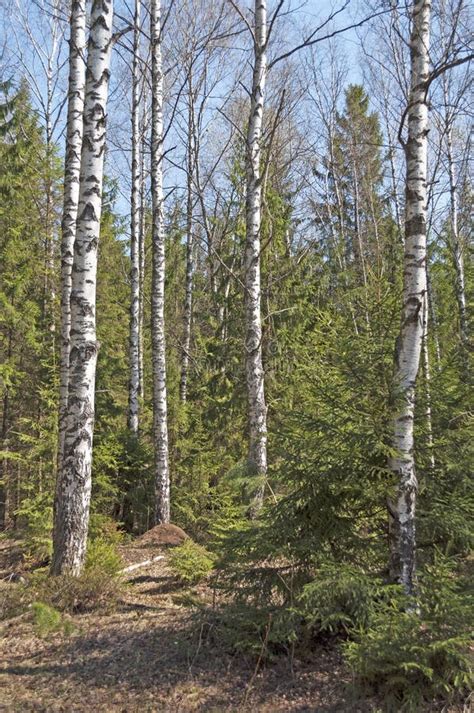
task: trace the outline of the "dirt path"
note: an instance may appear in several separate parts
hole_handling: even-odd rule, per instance
[[[83,614],[74,617],[75,631],[72,635],[54,634],[44,639],[38,637],[28,616],[4,625],[0,645],[0,711],[63,711],[67,712],[120,711],[124,713],[160,711],[256,711],[267,712],[286,711],[338,713],[353,711],[368,712],[375,709],[367,702],[359,705],[349,703],[343,694],[347,677],[336,654],[322,649],[316,652],[310,661],[290,661],[284,657],[256,672],[255,658],[232,655],[208,628],[196,623],[194,607],[188,606],[167,565],[165,549],[165,559],[130,573],[130,584],[118,607],[109,614]],[[160,554],[160,550],[128,547],[123,552],[125,563],[132,563]]]

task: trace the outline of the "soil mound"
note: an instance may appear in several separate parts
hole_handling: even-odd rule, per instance
[[[177,546],[183,543],[189,536],[178,526],[171,524],[160,524],[151,529],[138,538],[137,544],[144,547],[150,547]]]

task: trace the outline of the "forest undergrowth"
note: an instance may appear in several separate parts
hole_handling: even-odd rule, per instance
[[[323,568],[316,579],[286,596],[276,593],[275,578],[288,591],[297,574],[282,560],[250,567],[239,585],[228,581],[228,563],[223,571],[217,553],[195,543],[180,528],[170,525],[156,527],[141,537],[99,536],[90,546],[86,570],[80,578],[48,578],[44,563],[26,552],[24,542],[3,537],[0,546],[1,685],[3,710],[29,711],[177,711],[315,711],[328,712],[437,711],[460,713],[470,710],[468,663],[462,656],[468,641],[462,634],[470,613],[454,585],[444,562],[427,570],[422,590],[423,613],[403,611],[400,592],[368,581],[353,569]],[[442,575],[445,591],[433,590],[430,577]],[[458,676],[464,665],[464,679]]]

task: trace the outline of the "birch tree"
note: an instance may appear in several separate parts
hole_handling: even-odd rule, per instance
[[[253,510],[258,511],[263,504],[264,486],[263,482],[267,471],[267,411],[264,386],[264,372],[262,360],[261,283],[260,267],[262,204],[261,150],[265,88],[267,69],[267,9],[266,0],[255,0],[254,53],[253,77],[250,98],[250,113],[246,138],[246,237],[244,267],[246,329],[245,348],[245,360],[247,387],[249,430],[249,449],[248,458],[249,468],[262,483],[258,485],[254,500]]]
[[[95,311],[97,256],[102,205],[103,170],[106,130],[109,72],[112,41],[113,0],[93,0],[88,47],[85,93],[83,138],[77,223],[72,270],[70,350],[69,360],[68,403],[62,469],[58,481],[55,512],[52,573],[80,575],[85,559],[90,506],[92,451],[94,423],[96,361],[99,346],[96,337],[96,316]]]
[[[393,453],[387,464],[398,480],[398,491],[395,501],[390,503],[392,545],[390,566],[392,577],[402,585],[407,594],[412,595],[414,591],[415,563],[415,514],[417,487],[413,449],[414,445],[414,424],[415,386],[420,360],[424,331],[423,309],[426,291],[426,236],[428,103],[427,92],[429,73],[429,52],[431,0],[416,0],[413,4],[410,44],[411,82],[407,110],[408,134],[405,145],[406,167],[404,280],[401,324],[395,350],[392,396],[393,421],[391,435]]]
[[[263,179],[261,161],[266,80],[268,71],[277,64],[288,59],[296,53],[330,37],[350,29],[350,25],[323,36],[317,34],[342,10],[335,10],[316,28],[307,33],[300,42],[268,62],[267,53],[269,41],[283,7],[283,0],[278,2],[268,22],[266,0],[255,0],[253,7],[253,25],[249,22],[234,0],[228,0],[245,23],[252,37],[253,53],[253,64],[252,83],[250,91],[250,112],[246,135],[246,238],[244,262],[244,285],[246,322],[245,355],[249,432],[248,470],[256,476],[257,486],[251,510],[251,514],[257,514],[263,503],[264,489],[267,466],[267,409],[265,397],[264,372],[262,354],[261,279],[260,266],[262,211],[262,187]],[[362,25],[373,16],[369,15],[357,24]]]
[[[426,431],[426,441],[428,456],[429,467],[433,470],[435,466],[435,461],[433,449],[434,444],[433,439],[432,417],[431,396],[431,374],[428,343],[429,298],[429,292],[427,288],[423,305],[423,326],[422,349],[422,359],[424,382],[425,411]]]
[[[151,136],[151,181],[152,203],[152,292],[151,299],[152,321],[153,410],[153,432],[155,456],[155,523],[168,523],[170,518],[170,484],[168,442],[166,365],[165,329],[164,312],[165,272],[165,249],[163,179],[163,78],[161,44],[161,0],[152,0],[150,11],[150,28],[152,61]]]
[[[86,34],[86,0],[75,0],[71,5],[68,104],[66,131],[66,143],[63,212],[61,231],[61,316],[59,422],[58,472],[61,472],[67,410],[70,335],[71,319],[70,301],[72,277],[72,269],[78,204],[83,125],[83,115],[86,67],[85,60]]]
[[[187,399],[187,387],[191,338],[193,299],[194,249],[194,237],[193,233],[194,227],[193,213],[194,209],[193,181],[194,173],[195,153],[193,140],[195,133],[194,125],[195,121],[194,110],[194,96],[192,76],[192,68],[190,66],[188,80],[188,120],[186,170],[187,177],[186,198],[186,262],[185,295],[183,317],[183,340],[181,354],[180,399],[184,404]]]
[[[450,243],[456,275],[455,291],[458,305],[460,332],[462,343],[467,346],[468,338],[468,327],[465,288],[464,267],[463,248],[458,226],[458,205],[456,168],[453,156],[452,127],[449,126],[446,136],[447,157],[448,163],[450,198],[450,216],[451,228]]]
[[[140,375],[140,289],[141,285],[140,270],[140,186],[141,182],[140,161],[140,143],[141,145],[139,108],[140,100],[140,24],[141,0],[135,0],[132,71],[132,104],[131,113],[132,135],[132,175],[131,198],[131,257],[130,280],[131,291],[130,310],[129,361],[129,385],[128,426],[132,434],[138,434],[139,420]]]
[[[138,248],[139,256],[139,352],[138,360],[139,364],[139,382],[140,398],[144,399],[144,313],[145,257],[146,221],[146,195],[147,187],[146,182],[148,171],[146,167],[145,155],[147,147],[149,147],[148,134],[149,121],[146,90],[146,78],[144,75],[143,82],[142,114],[140,120],[140,202],[139,215],[140,219],[139,232],[139,244]]]

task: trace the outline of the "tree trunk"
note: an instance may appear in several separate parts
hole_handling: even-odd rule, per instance
[[[185,295],[183,319],[183,339],[181,355],[180,398],[181,402],[185,403],[187,398],[187,388],[192,321],[194,264],[193,253],[194,248],[193,233],[193,205],[194,145],[193,139],[194,135],[194,99],[191,74],[189,80],[188,132],[187,161],[187,196],[186,219],[186,262]]]
[[[456,275],[455,289],[458,306],[459,321],[461,342],[466,347],[468,343],[468,327],[466,305],[464,270],[462,245],[460,239],[458,227],[457,178],[452,149],[452,130],[449,126],[446,137],[448,165],[449,169],[450,199],[450,207],[451,229],[450,243]]]
[[[85,59],[86,35],[86,0],[76,0],[72,3],[70,23],[71,27],[70,34],[68,109],[66,131],[66,146],[63,209],[61,228],[61,324],[60,363],[58,460],[57,462],[58,474],[62,472],[62,463],[67,411],[71,314],[70,301],[72,278],[72,269],[78,205],[83,126],[83,118],[86,66]]]
[[[398,477],[398,491],[395,503],[390,505],[392,539],[390,568],[394,580],[402,584],[406,593],[412,595],[414,591],[415,563],[415,513],[417,486],[413,449],[415,390],[423,339],[423,308],[426,290],[426,215],[427,187],[426,183],[427,161],[428,108],[426,93],[426,84],[429,73],[429,45],[431,0],[416,0],[413,4],[412,28],[410,42],[411,70],[411,84],[408,108],[408,138],[405,146],[406,162],[406,200],[403,304],[400,329],[395,349],[394,372],[391,397],[393,420],[391,442],[395,455],[389,458],[388,467]]]
[[[139,115],[140,81],[139,53],[141,0],[135,0],[133,51],[132,74],[132,108],[131,112],[132,134],[132,176],[131,199],[131,257],[130,280],[131,289],[130,308],[129,363],[128,428],[133,435],[137,436],[139,425],[140,368],[140,136]]]
[[[423,331],[422,354],[423,371],[424,377],[425,402],[426,438],[428,454],[429,469],[433,470],[435,466],[434,452],[433,449],[434,444],[433,439],[432,419],[431,396],[431,374],[429,357],[428,340],[429,304],[429,294],[426,290],[423,306]]]
[[[163,79],[161,49],[161,0],[152,0],[150,16],[151,24],[152,78],[152,117],[151,162],[152,220],[152,293],[151,300],[152,322],[153,406],[153,420],[155,459],[155,523],[168,523],[170,518],[170,486],[168,444],[166,367],[164,312],[165,282],[165,239],[164,230],[162,166],[163,160]]]
[[[426,277],[427,281],[428,308],[432,326],[431,331],[435,348],[436,364],[438,372],[441,370],[441,352],[438,331],[439,333],[436,305],[431,283],[429,266],[429,262],[427,261]]]
[[[112,36],[113,0],[94,0],[91,15],[91,26],[88,47],[84,111],[84,136],[82,145],[79,202],[72,274],[70,347],[67,414],[62,471],[59,475],[56,499],[52,574],[69,573],[76,576],[81,573],[85,560],[89,515],[94,414],[95,380],[98,345],[96,338],[96,317],[95,313],[97,258],[102,202],[103,167],[106,135],[106,116]]]
[[[267,470],[267,412],[264,389],[264,373],[262,361],[261,284],[260,268],[262,191],[261,163],[261,146],[264,100],[267,69],[266,43],[267,31],[267,13],[266,0],[255,0],[255,21],[254,62],[250,111],[246,143],[246,239],[244,268],[245,272],[245,296],[246,330],[245,348],[246,354],[246,374],[248,401],[249,439],[248,463],[250,472],[258,478],[257,487],[252,506],[252,513],[256,514],[263,504],[264,482]]]
[[[145,90],[146,86],[146,79],[144,76],[143,81],[143,111],[140,130],[141,149],[140,156],[140,217],[139,240],[139,277],[140,281],[139,296],[139,365],[140,387],[140,398],[144,400],[144,298],[145,276],[145,259],[146,237],[146,179],[145,160],[146,138],[148,120],[146,103],[147,99]]]
[[[3,453],[1,458],[0,479],[0,531],[6,530],[8,524],[9,508],[9,492],[10,488],[9,475],[9,462],[8,457],[9,445],[7,436],[8,432],[9,391],[5,388],[4,393],[2,407],[2,423],[1,446]]]

